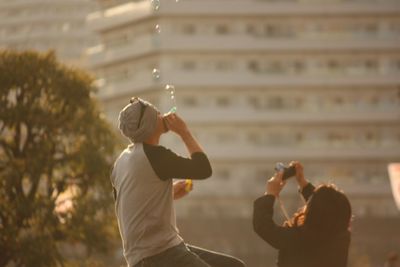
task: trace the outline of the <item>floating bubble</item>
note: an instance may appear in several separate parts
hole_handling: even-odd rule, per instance
[[[155,27],[155,32],[159,34],[160,32],[161,34],[161,28],[159,24],[158,23]]]
[[[165,87],[165,90],[175,91],[175,87],[172,85],[167,84]]]
[[[158,11],[160,8],[160,0],[151,0],[151,3],[154,11]]]
[[[157,80],[160,79],[160,70],[156,68],[154,68],[152,72],[153,78]]]
[[[169,104],[170,108],[171,107],[168,112],[172,113],[176,112],[177,109],[176,104],[175,89],[174,85],[168,84],[165,87],[166,92],[167,90],[167,94],[169,91],[169,98],[171,102]]]

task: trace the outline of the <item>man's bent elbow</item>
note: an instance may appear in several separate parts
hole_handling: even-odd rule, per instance
[[[209,167],[202,168],[200,172],[199,170],[197,177],[196,175],[196,179],[200,180],[204,180],[210,178],[212,175],[212,170],[211,166],[207,166]]]
[[[204,179],[210,178],[212,175],[212,170],[211,166],[207,166],[209,167],[205,168],[204,173]]]

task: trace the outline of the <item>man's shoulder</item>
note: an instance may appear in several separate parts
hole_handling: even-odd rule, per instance
[[[150,153],[165,154],[169,154],[174,153],[173,151],[169,149],[164,146],[160,145],[153,145],[145,143],[143,143],[143,148],[146,153]]]

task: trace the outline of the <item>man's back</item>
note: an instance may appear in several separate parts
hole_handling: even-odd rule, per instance
[[[123,151],[115,163],[111,179],[116,192],[116,203],[115,207],[121,236],[123,240],[124,254],[128,261],[129,265],[134,265],[143,258],[156,254],[165,250],[182,242],[176,227],[175,214],[173,203],[172,184],[172,180],[163,181],[155,173],[144,151],[142,142],[131,146]]]

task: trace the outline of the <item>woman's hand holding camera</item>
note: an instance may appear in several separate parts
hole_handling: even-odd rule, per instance
[[[264,194],[270,195],[274,195],[272,196],[278,197],[280,192],[284,186],[286,182],[282,180],[283,172],[284,171],[279,171],[281,172],[278,172],[271,178],[267,181],[266,188],[266,193]]]
[[[296,175],[295,175],[297,183],[298,183],[301,189],[303,189],[309,182],[305,179],[304,174],[304,168],[302,164],[298,161],[293,161],[288,165],[293,166],[295,166],[296,170]]]
[[[282,179],[283,175],[283,171],[278,171],[273,177],[269,179],[266,185],[266,193],[264,194],[273,195],[276,197],[278,197],[280,193],[286,182]],[[302,164],[298,161],[293,161],[288,165],[290,166],[294,166],[296,170],[296,175],[295,173],[296,180],[301,190],[309,183],[305,178],[304,175],[304,168]]]

